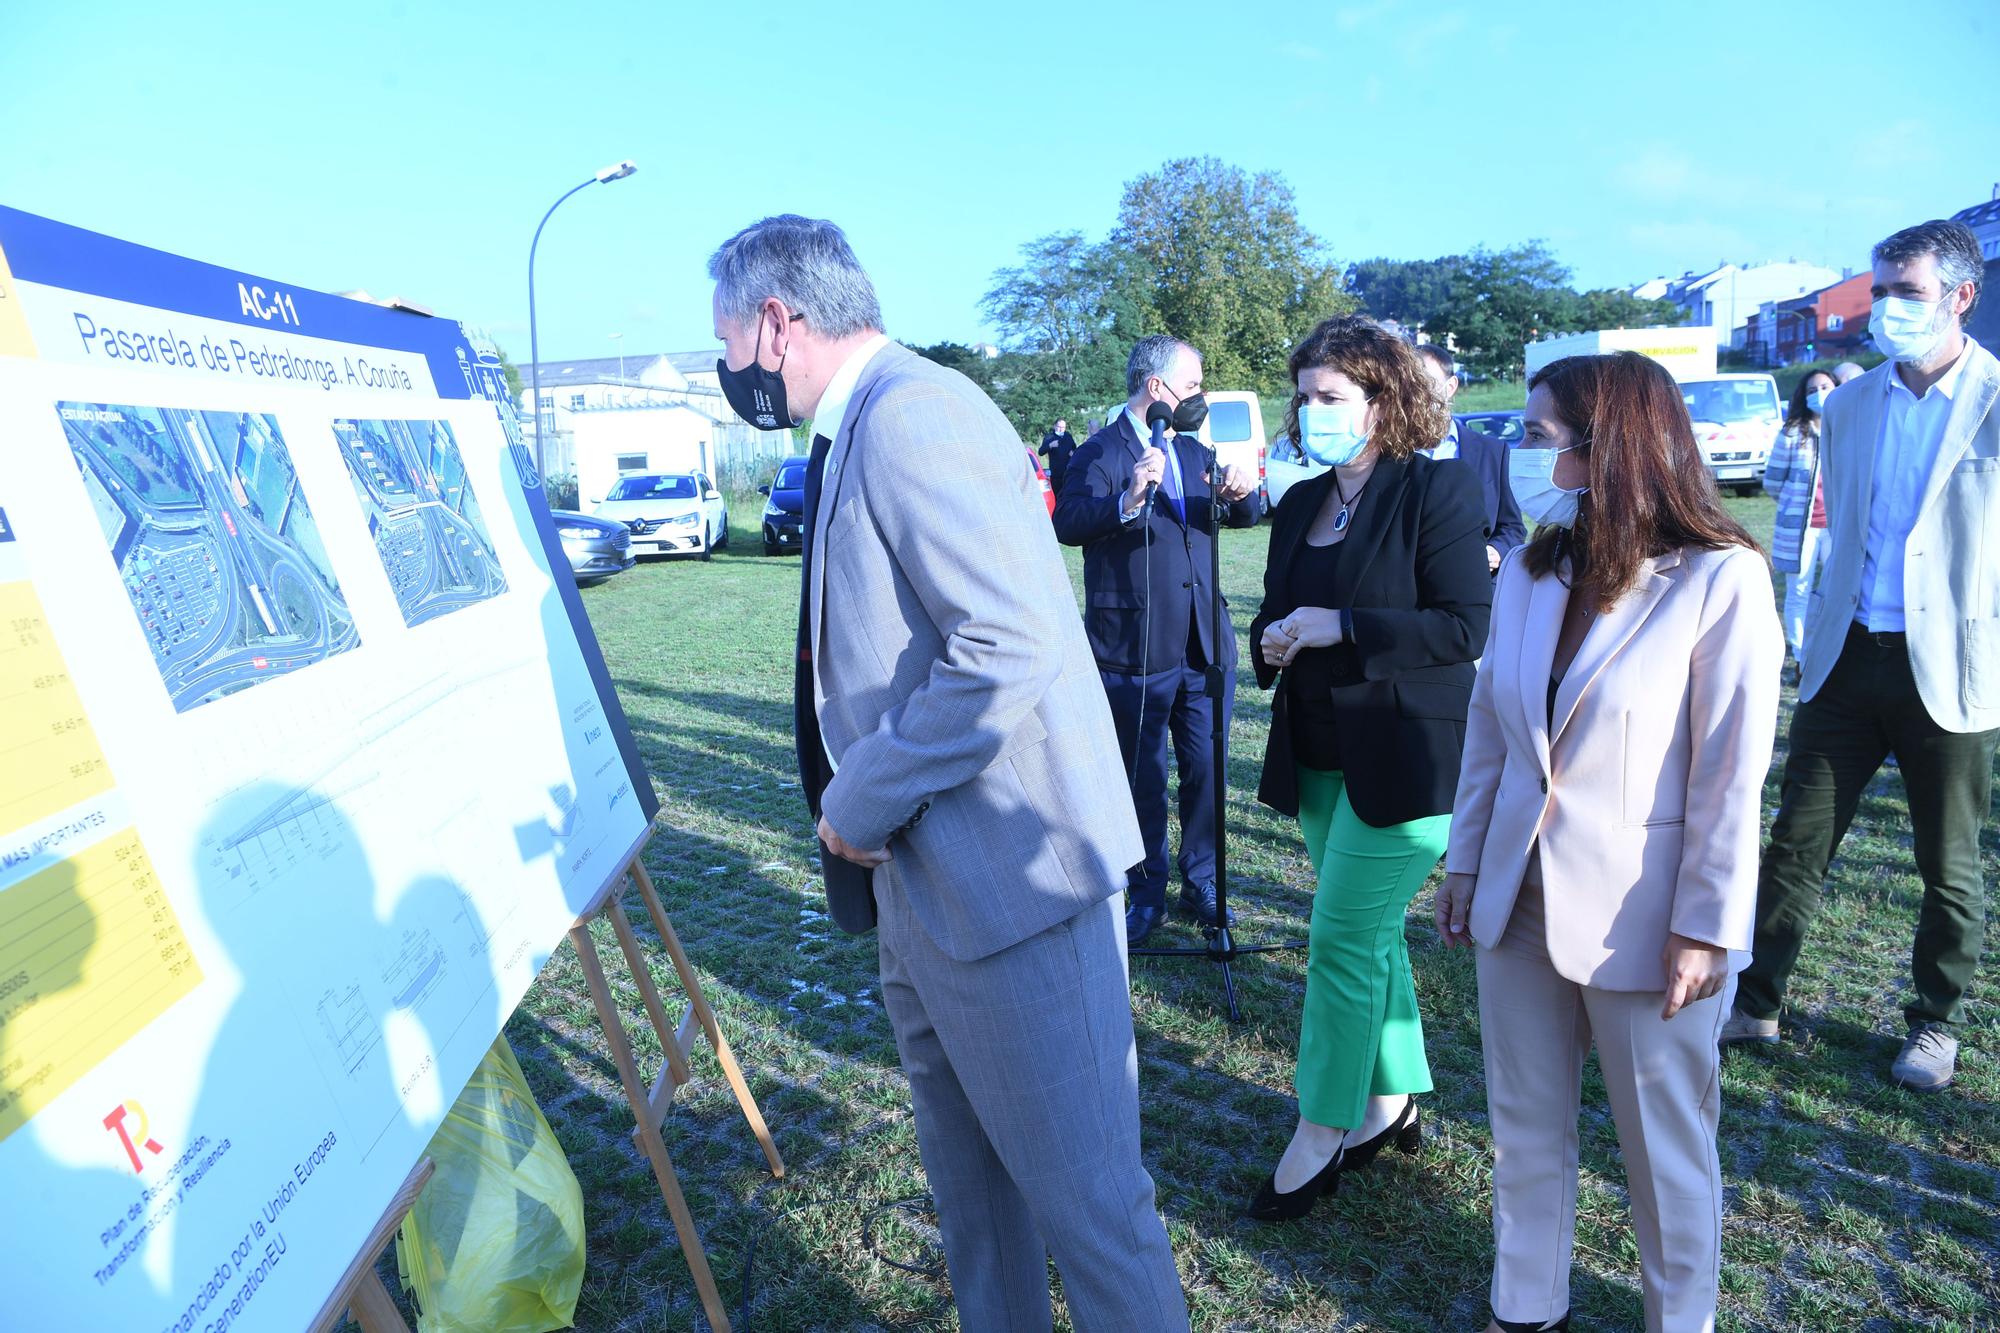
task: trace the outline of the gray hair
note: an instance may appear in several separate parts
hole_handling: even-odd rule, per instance
[[[1128,397],[1138,393],[1148,379],[1156,376],[1164,379],[1173,363],[1176,353],[1183,347],[1199,361],[1201,355],[1190,345],[1172,335],[1156,334],[1141,338],[1132,348],[1127,360],[1126,379]]]
[[[723,317],[739,325],[751,320],[766,299],[775,297],[804,318],[807,326],[829,338],[884,329],[875,289],[840,228],[832,222],[788,214],[765,218],[741,230],[715,250],[708,263],[708,274],[717,284],[718,306]]]
[[[1872,261],[1906,264],[1927,255],[1935,256],[1940,273],[1943,293],[1948,295],[1967,282],[1973,284],[1973,301],[1959,317],[1963,325],[1977,307],[1983,286],[1985,264],[1976,235],[1965,225],[1955,221],[1933,220],[1901,230],[1878,243],[1872,250]]]

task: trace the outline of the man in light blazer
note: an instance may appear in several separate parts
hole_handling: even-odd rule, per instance
[[[1954,1077],[1963,997],[1981,950],[1985,897],[1978,832],[1989,813],[1996,742],[2000,742],[2000,434],[2000,361],[1963,333],[1983,285],[1984,264],[1975,235],[1960,223],[1934,221],[1896,233],[1875,247],[1872,334],[1891,359],[1829,395],[1822,419],[1822,470],[1830,555],[1809,605],[1799,693],[1778,811],[1761,867],[1754,962],[1742,977],[1736,1010],[1721,1040],[1775,1043],[1785,987],[1817,908],[1824,876],[1868,782],[1890,753],[1897,759],[1908,797],[1915,864],[1926,885],[1912,954],[1913,999],[1904,1012],[1910,1034],[1890,1069],[1894,1080],[1915,1090],[1942,1090]]]
[[[790,215],[765,219],[725,242],[710,261],[724,393],[746,420],[780,430],[812,415],[799,683],[802,767],[823,846],[871,875],[884,1003],[913,1092],[919,1148],[932,1189],[960,1320],[967,1329],[1047,1329],[1052,1322],[1046,1259],[1053,1253],[1075,1323],[1085,1330],[1186,1330],[1189,1319],[1151,1180],[1140,1159],[1136,1064],[1119,893],[1141,846],[1114,730],[1032,468],[1007,420],[970,381],[887,340],[871,282],[835,225]]]

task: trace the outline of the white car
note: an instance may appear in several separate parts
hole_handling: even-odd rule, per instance
[[[1305,457],[1288,436],[1277,436],[1269,444],[1266,468],[1266,487],[1268,494],[1270,511],[1274,513],[1287,491],[1296,485],[1326,472],[1328,468]]]
[[[1758,493],[1771,449],[1780,431],[1783,412],[1773,376],[1759,373],[1726,373],[1681,381],[1680,387],[1702,455],[1719,486],[1734,488],[1740,496]]]
[[[698,554],[706,560],[713,550],[727,546],[729,533],[726,502],[710,480],[702,473],[637,473],[621,476],[592,514],[598,518],[623,524],[631,533],[631,551],[634,556],[649,554]]]

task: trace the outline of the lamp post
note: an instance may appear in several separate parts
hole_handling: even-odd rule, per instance
[[[538,476],[542,475],[544,462],[542,405],[539,390],[539,362],[534,273],[535,256],[542,230],[558,207],[570,197],[593,184],[607,183],[627,177],[637,170],[636,163],[629,159],[599,170],[590,178],[568,190],[551,205],[536,228],[531,245],[528,267],[528,287],[531,346],[531,408],[535,429],[534,462]]]
[[[619,366],[619,379],[621,388],[625,387],[625,364],[622,341],[624,336],[623,332],[616,332],[606,335],[611,339],[616,341],[618,346]]]

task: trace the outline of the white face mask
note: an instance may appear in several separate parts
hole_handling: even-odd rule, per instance
[[[1298,410],[1301,451],[1316,463],[1334,467],[1346,466],[1360,456],[1367,444],[1364,424],[1366,403],[1304,404]]]
[[[1934,351],[1946,335],[1951,317],[1944,297],[1933,303],[1898,297],[1883,297],[1873,302],[1869,326],[1871,337],[1884,354],[1901,363],[1921,363]]]
[[[1826,390],[1816,390],[1806,394],[1805,405],[1808,410],[1815,413],[1822,413],[1824,409],[1824,404],[1827,394]]]
[[[1508,452],[1508,470],[1510,487],[1524,516],[1538,525],[1573,528],[1577,517],[1579,497],[1587,491],[1587,487],[1569,490],[1554,483],[1553,472],[1559,455],[1573,450],[1579,446],[1568,446],[1561,449],[1516,447]]]

